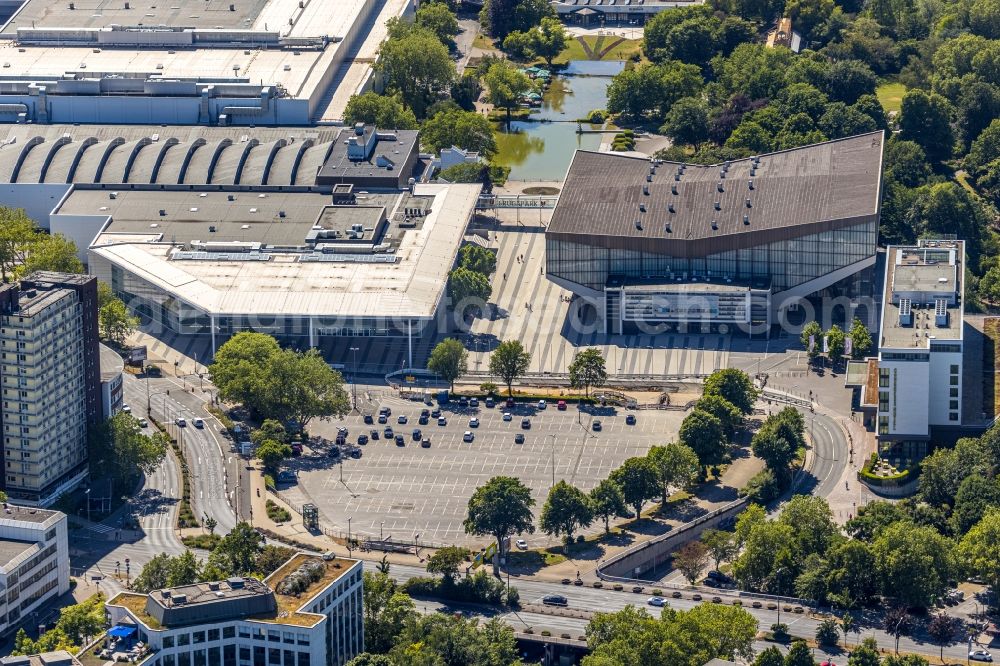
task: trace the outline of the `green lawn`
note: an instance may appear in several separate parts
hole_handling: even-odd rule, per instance
[[[630,40],[626,39],[616,44],[620,37],[604,35],[606,36],[585,36],[579,39],[572,37],[568,39],[566,48],[554,59],[554,63],[561,64],[576,60],[628,60],[632,55],[641,51],[642,40]],[[581,39],[587,44],[587,48],[581,43]]]
[[[906,91],[906,87],[900,83],[885,83],[877,87],[876,94],[879,100],[886,112],[899,112],[902,98]]]

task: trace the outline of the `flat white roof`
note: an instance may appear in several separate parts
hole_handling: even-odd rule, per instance
[[[396,263],[332,262],[300,262],[294,253],[271,252],[270,261],[177,261],[168,259],[174,246],[152,227],[148,233],[100,233],[89,251],[180,299],[191,306],[209,314],[239,316],[251,314],[297,317],[341,317],[432,318],[441,300],[453,262],[480,193],[480,184],[417,184],[413,194],[417,197],[434,197],[419,229],[405,229],[396,250]],[[399,193],[397,203],[402,202],[407,193]],[[198,192],[191,193],[197,202]]]

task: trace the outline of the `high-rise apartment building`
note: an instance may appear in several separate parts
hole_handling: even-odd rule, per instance
[[[38,272],[15,284],[0,285],[0,427],[2,431],[2,473],[0,487],[11,499],[20,503],[46,506],[81,482],[87,473],[87,428],[101,420],[101,383],[97,312],[97,280],[92,276]]]

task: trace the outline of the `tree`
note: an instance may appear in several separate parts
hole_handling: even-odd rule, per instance
[[[683,489],[690,487],[697,479],[699,468],[699,459],[694,450],[682,443],[670,443],[664,446],[653,446],[648,453],[647,457],[655,469],[662,496],[662,505],[667,504],[670,486],[674,486]]]
[[[899,521],[883,529],[872,545],[877,572],[884,585],[883,594],[894,597],[899,604],[908,607],[929,607],[947,586],[947,582],[957,569],[950,542],[931,527],[918,526],[908,521]]]
[[[18,275],[25,276],[37,271],[50,271],[75,274],[84,273],[84,267],[77,254],[77,248],[74,242],[62,234],[50,234],[40,233],[35,235],[35,241],[30,247],[23,265],[18,270]]]
[[[483,82],[488,91],[488,98],[491,104],[506,110],[508,124],[509,123],[512,109],[520,103],[521,97],[531,89],[531,80],[508,61],[500,60],[491,65],[483,78]]]
[[[443,149],[455,146],[468,151],[476,152],[485,158],[491,158],[497,152],[496,135],[493,126],[487,118],[474,111],[466,111],[453,106],[439,111],[423,123],[420,134],[421,144],[427,149],[436,154]]]
[[[626,503],[634,508],[636,520],[641,519],[641,511],[644,503],[658,493],[659,487],[656,470],[647,457],[633,457],[624,461],[622,465],[611,473],[610,478],[621,488]]]
[[[138,474],[150,474],[158,467],[165,457],[168,444],[166,436],[158,432],[151,436],[145,434],[139,426],[139,420],[130,414],[121,412],[93,428],[88,434],[88,456],[93,470],[103,470],[118,488],[128,487]]]
[[[422,116],[439,91],[448,90],[455,76],[455,67],[446,48],[432,32],[417,28],[399,39],[387,39],[381,46],[376,67],[383,75],[387,89],[400,94],[404,104],[413,111],[418,119]]]
[[[827,352],[832,363],[836,364],[842,359],[845,346],[845,335],[842,329],[838,325],[833,324],[830,329],[826,332]]]
[[[754,402],[757,398],[758,392],[754,387],[750,378],[745,372],[734,368],[728,368],[713,372],[705,381],[703,395],[718,395],[727,400],[745,414],[752,414]]]
[[[256,558],[255,567],[256,572],[261,575],[266,577],[278,569],[290,559],[295,554],[296,550],[283,546],[265,545]]]
[[[917,89],[910,89],[903,95],[899,119],[902,139],[913,141],[922,147],[929,159],[936,161],[944,160],[951,156],[955,140],[951,124],[952,109],[950,103],[943,97],[935,93]]]
[[[880,650],[877,643],[874,638],[868,636],[852,653],[848,660],[848,666],[879,666],[880,662]]]
[[[786,524],[767,520],[754,524],[747,535],[743,551],[733,564],[733,574],[743,589],[762,590],[772,594],[784,594],[791,591],[799,556],[794,551],[794,530]]]
[[[796,457],[799,446],[803,445],[804,441],[796,437],[777,419],[770,417],[751,439],[751,449],[754,455],[764,461],[768,468],[779,478],[784,481],[787,476],[789,466]]]
[[[367,125],[373,125],[378,128],[410,130],[418,128],[418,122],[412,110],[404,107],[400,100],[399,96],[380,95],[374,92],[367,92],[360,95],[355,94],[350,97],[345,108],[344,117],[345,124],[351,126],[357,123],[363,123]]]
[[[212,381],[219,390],[219,399],[243,404],[255,414],[262,414],[266,408],[266,386],[269,380],[267,369],[272,359],[281,349],[274,338],[266,334],[251,332],[242,332],[236,334],[216,350],[213,363],[208,367]]]
[[[705,411],[695,409],[684,418],[679,431],[679,438],[684,444],[694,451],[701,465],[716,465],[722,463],[726,454],[727,446],[724,429],[719,419]]]
[[[365,642],[366,649],[374,653],[385,653],[389,651],[402,631],[406,621],[415,615],[414,603],[410,597],[397,589],[396,582],[386,574],[367,572],[363,572],[363,599]]]
[[[31,248],[37,241],[41,231],[27,215],[23,209],[16,209],[0,206],[0,276],[5,284],[16,277],[19,267],[25,263]]]
[[[158,553],[151,558],[143,567],[139,574],[132,580],[131,589],[136,592],[143,593],[147,593],[154,590],[166,588],[168,584],[169,566],[172,558],[165,553]]]
[[[216,529],[218,525],[217,520],[205,513],[203,517],[203,526],[210,534],[214,534],[214,530]]]
[[[696,402],[694,408],[707,412],[718,418],[721,422],[727,438],[732,438],[735,434],[736,428],[743,423],[743,413],[734,405],[720,395],[716,394],[703,395],[704,396]]]
[[[577,352],[569,366],[569,377],[571,388],[585,388],[585,394],[589,399],[589,388],[593,386],[597,387],[601,386],[606,382],[607,374],[605,367],[605,359],[598,348],[588,348]]]
[[[513,383],[527,372],[531,361],[531,355],[518,340],[502,341],[490,356],[489,363],[490,373],[498,376],[507,387],[509,396],[513,396],[512,389]]]
[[[971,474],[962,481],[955,496],[954,507],[951,518],[954,534],[959,535],[964,535],[977,523],[978,523],[989,509],[1000,504],[1000,484],[994,476],[989,478],[976,474]]]
[[[350,410],[350,399],[345,389],[343,376],[328,365],[316,348],[303,352],[287,349],[278,352],[272,357],[266,369],[265,400],[269,412],[282,421],[293,423],[298,426],[299,431],[304,431],[311,420],[315,418],[341,417]]]
[[[198,582],[201,574],[201,564],[190,550],[186,549],[183,553],[171,559],[167,568],[167,586],[172,587],[192,584]]]
[[[139,318],[131,315],[126,306],[120,299],[115,298],[98,309],[98,320],[101,337],[114,343],[119,346],[123,346],[127,338],[139,323]]]
[[[779,649],[774,646],[769,646],[759,653],[751,666],[784,666],[784,657]]]
[[[857,359],[863,358],[870,352],[872,345],[872,338],[869,330],[859,318],[855,317],[850,332],[850,336],[852,343],[852,358]]]
[[[895,651],[898,655],[899,640],[902,635],[906,635],[910,633],[913,627],[912,621],[906,608],[902,606],[895,606],[886,611],[883,617],[883,629],[894,637],[895,641]]]
[[[845,647],[847,646],[849,632],[858,630],[859,628],[853,615],[845,612],[839,619],[839,626],[844,635]]]
[[[784,662],[784,666],[815,666],[815,662],[813,658],[812,653],[805,641],[801,640],[795,640],[792,643],[788,653],[785,657]]]
[[[939,656],[942,663],[944,663],[943,656],[943,648],[953,643],[956,637],[957,631],[957,624],[955,619],[943,613],[939,613],[934,615],[931,620],[927,625],[927,632],[933,641],[939,645],[940,651]]]
[[[256,457],[260,459],[265,470],[272,474],[276,472],[282,461],[291,456],[292,452],[290,446],[276,440],[264,440],[261,444],[257,446],[255,453]]]
[[[460,28],[456,16],[447,5],[442,3],[433,2],[422,4],[417,10],[415,16],[415,24],[432,32],[441,42],[447,46],[453,43],[454,38],[459,34]]]
[[[249,575],[255,572],[255,565],[256,559],[263,547],[263,538],[248,522],[238,522],[230,532],[221,539],[209,558],[209,564],[217,567],[228,576],[243,575]]]
[[[541,19],[540,25],[529,33],[531,38],[530,45],[531,51],[538,57],[544,59],[547,65],[551,68],[553,59],[565,49],[567,41],[566,31],[561,21],[554,17],[546,17]]]
[[[560,480],[551,488],[540,515],[540,526],[543,532],[552,536],[564,536],[571,539],[577,529],[589,526],[593,520],[594,514],[589,498],[584,492],[569,484],[564,480]]]
[[[467,516],[463,523],[466,533],[478,536],[491,535],[496,539],[499,554],[503,554],[505,541],[513,535],[526,532],[533,533],[535,529],[533,521],[532,508],[535,502],[529,489],[516,478],[504,476],[497,476],[492,478],[484,485],[477,488],[469,500]],[[494,572],[498,574],[498,566],[494,564]]]
[[[545,0],[486,0],[479,15],[480,22],[484,31],[491,36],[501,41],[512,31],[525,31],[540,24],[543,18],[555,16],[555,12]]]
[[[251,439],[257,446],[267,440],[272,440],[283,443],[288,441],[288,436],[285,428],[280,421],[273,419],[266,419],[261,424],[260,428],[251,432]]]
[[[700,576],[702,572],[707,565],[709,560],[708,548],[699,541],[689,541],[672,554],[673,567],[682,573],[687,581],[693,585]]]
[[[452,338],[448,338],[437,344],[432,351],[427,364],[429,370],[436,373],[443,379],[449,383],[450,388],[454,391],[454,381],[467,372],[468,352],[459,340]]]
[[[64,633],[74,645],[82,645],[90,638],[98,636],[103,630],[105,626],[104,605],[105,597],[101,594],[96,594],[79,603],[60,608],[60,615],[57,621],[55,629]]]
[[[991,583],[995,594],[1000,588],[1000,508],[991,508],[962,538],[957,548],[958,552],[968,569]]]
[[[492,292],[492,288],[487,278],[482,274],[460,266],[449,273],[449,291],[452,301],[452,305],[456,312],[460,312],[463,317],[470,311],[479,311],[482,305],[487,302]]]
[[[877,78],[869,66],[858,60],[842,60],[832,64],[828,70],[826,91],[832,101],[838,101],[848,104],[854,104],[864,95],[874,95],[876,90]]]
[[[840,626],[835,618],[828,617],[821,621],[817,627],[815,637],[818,644],[828,646],[835,646],[839,642],[840,632]]]
[[[450,585],[454,583],[454,578],[458,573],[460,565],[469,558],[469,552],[466,548],[455,546],[448,546],[439,549],[429,558],[427,566],[428,573],[442,575],[446,584]]]
[[[482,274],[487,277],[495,271],[496,267],[496,253],[479,245],[473,244],[467,244],[462,247],[459,252],[459,266]]]
[[[660,131],[668,137],[675,143],[698,145],[708,139],[709,117],[707,105],[700,98],[686,97],[676,101],[667,113]]]
[[[714,561],[715,569],[718,570],[723,562],[729,561],[737,552],[735,541],[735,536],[732,532],[716,529],[706,529],[701,536],[701,541],[706,547],[710,555]]]
[[[806,349],[809,358],[813,360],[820,352],[822,347],[821,343],[822,333],[822,329],[818,322],[814,321],[809,322],[804,326],[800,335],[800,341],[804,349]]]
[[[626,504],[622,490],[617,483],[610,479],[604,479],[591,490],[589,494],[592,508],[595,516],[603,519],[606,533],[610,535],[610,520],[612,516],[623,516],[626,511]]]

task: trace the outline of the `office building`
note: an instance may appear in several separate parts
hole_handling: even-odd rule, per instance
[[[0,385],[3,389],[0,416],[3,438],[3,475],[0,486],[11,499],[21,503],[47,506],[80,483],[87,474],[87,429],[102,420],[101,377],[97,312],[97,280],[91,276],[40,272],[29,275],[18,284],[0,284]]]
[[[930,440],[932,428],[957,428],[963,425],[963,386],[964,242],[956,240],[923,240],[912,246],[889,246],[887,255],[877,364],[869,364],[870,372],[877,372],[877,393],[876,431],[880,442],[898,445]],[[913,451],[915,457],[922,449]]]
[[[55,651],[31,655],[17,656],[0,657],[0,666],[81,666],[81,662],[68,652],[64,650]]]
[[[850,292],[855,274],[874,265],[880,207],[883,133],[877,132],[709,166],[693,165],[577,150],[546,232],[546,276],[594,306],[607,334],[638,330],[653,332],[696,323],[722,332],[756,326],[766,329],[805,298],[837,287]]]
[[[70,574],[66,515],[60,512],[5,503],[0,511],[0,601],[0,636],[9,635],[24,623],[28,623],[32,613],[52,598],[69,591]]]
[[[364,650],[362,562],[342,559],[327,560],[299,553],[262,581],[242,577],[153,591],[146,595],[122,592],[105,604],[112,627],[107,633],[116,644],[101,648],[111,654],[125,652],[138,641],[147,647],[142,656],[144,666],[340,666]]]
[[[65,0],[26,0],[14,8],[2,3],[12,13],[0,29],[0,121],[11,123],[59,123],[207,125],[301,125],[342,120],[348,97],[371,87],[377,51],[386,34],[386,20],[413,12],[410,0],[239,0],[212,2],[185,0],[157,3],[122,0],[112,3]]]

